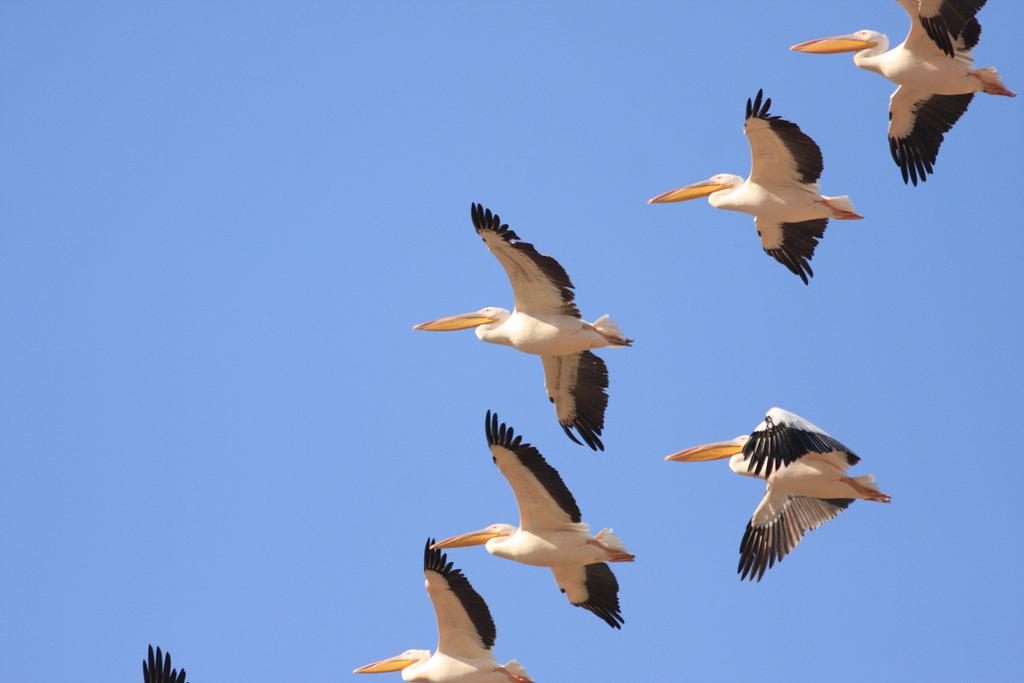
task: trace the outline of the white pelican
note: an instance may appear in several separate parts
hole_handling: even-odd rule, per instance
[[[497,215],[477,204],[472,204],[471,215],[476,232],[505,269],[513,287],[515,307],[511,313],[505,309],[489,307],[474,312],[447,317],[415,325],[413,329],[445,331],[475,327],[476,336],[483,341],[510,346],[524,352],[541,356],[545,373],[545,385],[560,424],[571,440],[580,443],[573,431],[593,450],[604,450],[601,438],[607,401],[608,372],[604,361],[589,350],[598,348],[630,346],[633,341],[624,337],[618,326],[605,315],[592,323],[584,322],[574,300],[573,285],[563,267],[552,257],[538,253],[533,245],[522,241]]]
[[[829,217],[844,220],[860,218],[847,196],[824,196],[819,193],[818,180],[823,170],[822,154],[817,144],[794,123],[769,114],[770,97],[762,103],[763,91],[759,90],[753,102],[747,100],[744,128],[751,149],[752,161],[750,176],[745,180],[737,175],[723,174],[661,194],[649,200],[649,204],[677,202],[707,196],[712,207],[752,214],[755,218],[755,226],[764,251],[808,284],[813,274],[810,262],[818,242],[823,237]]]
[[[889,503],[891,499],[876,487],[873,475],[846,477],[846,469],[860,461],[859,457],[821,429],[795,414],[776,407],[769,410],[764,419],[749,436],[742,435],[730,441],[712,443],[687,449],[665,457],[669,461],[705,461],[730,457],[729,468],[737,474],[765,479],[767,483],[765,496],[754,512],[741,541],[738,571],[740,578],[760,581],[766,570],[796,547],[805,532],[815,529],[836,516],[857,498]]]
[[[634,558],[609,528],[592,537],[573,496],[558,473],[532,445],[525,442],[488,410],[485,420],[485,430],[492,458],[513,489],[520,513],[520,524],[518,528],[508,524],[493,524],[483,529],[455,536],[434,544],[434,548],[452,548],[484,544],[487,551],[493,555],[531,565],[551,568],[559,587],[573,605],[589,610],[615,629],[622,625],[618,596],[618,582],[606,562],[632,562]]]
[[[180,672],[171,668],[171,658],[169,653],[162,653],[158,646],[155,653],[152,645],[148,647],[148,660],[143,660],[144,683],[186,683],[186,672],[183,668]]]
[[[974,14],[985,4],[984,0],[897,0],[911,16],[911,29],[905,41],[889,51],[888,36],[872,30],[861,30],[852,34],[808,41],[792,46],[790,50],[816,54],[854,52],[853,60],[857,67],[880,74],[899,86],[890,98],[888,138],[893,159],[900,168],[904,182],[924,182],[933,169],[944,136],[965,112],[976,92],[1014,97],[1014,93],[1006,89],[994,67],[975,69],[971,50],[978,44],[981,28]]]
[[[436,683],[448,682],[471,683],[531,683],[531,679],[521,665],[513,659],[503,666],[498,665],[491,651],[496,639],[496,629],[487,604],[459,569],[455,569],[442,552],[431,548],[434,539],[428,539],[424,551],[424,563],[425,585],[434,607],[438,626],[438,645],[433,655],[427,650],[408,650],[399,655],[359,667],[353,673],[380,673],[401,671],[402,680]]]

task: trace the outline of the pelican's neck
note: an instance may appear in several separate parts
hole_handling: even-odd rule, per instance
[[[403,681],[412,682],[423,682],[431,680],[428,675],[420,675],[423,668],[430,660],[432,656],[429,651],[425,651],[424,656],[417,662],[403,669],[401,673],[401,677]]]
[[[512,345],[508,333],[508,329],[504,327],[511,316],[507,313],[495,322],[480,325],[475,328],[475,335],[482,341],[498,344],[507,345]]]
[[[737,191],[741,185],[737,184],[724,189],[714,192],[708,196],[708,201],[711,206],[715,208],[727,210],[740,210],[736,202]]]
[[[745,476],[764,479],[764,476],[748,470],[749,465],[750,463],[746,455],[742,453],[738,453],[730,457],[729,466],[734,473]]]
[[[502,557],[507,559],[513,557],[514,553],[512,551],[520,540],[516,535],[519,529],[512,530],[509,524],[510,530],[507,534],[489,539],[485,544],[485,548],[487,552],[498,557]]]
[[[857,67],[876,73],[881,74],[882,62],[885,54],[889,48],[889,41],[887,37],[883,35],[877,38],[878,43],[873,47],[858,51],[853,56],[853,61]]]

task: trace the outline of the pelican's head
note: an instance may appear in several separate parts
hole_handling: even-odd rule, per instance
[[[745,181],[740,176],[729,174],[718,174],[708,179],[668,191],[648,200],[648,204],[678,202],[712,195],[720,191],[736,189]]]
[[[487,326],[502,323],[510,316],[510,312],[505,309],[494,307],[486,307],[475,311],[441,318],[415,325],[413,330],[444,331],[451,331],[483,326]]]
[[[881,46],[883,52],[888,46],[888,40],[886,36],[876,31],[864,29],[851,34],[817,39],[808,41],[791,46],[790,50],[814,54],[833,54],[847,52],[853,52],[858,53],[865,50],[873,50]]]
[[[493,539],[510,537],[518,528],[509,524],[497,523],[476,531],[469,532],[448,538],[434,543],[430,548],[438,549],[464,547],[487,544]]]
[[[354,670],[353,673],[357,674],[372,673],[382,673],[400,671],[404,671],[411,667],[427,660],[432,656],[429,650],[408,650],[397,656],[381,660],[365,665]],[[403,679],[407,679],[403,674]]]

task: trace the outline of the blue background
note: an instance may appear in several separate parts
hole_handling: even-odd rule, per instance
[[[902,41],[908,19],[896,3],[349,2],[7,2],[0,5],[0,185],[0,681],[136,681],[147,642],[167,647],[194,682],[351,680],[352,667],[411,648],[434,648],[437,635],[420,568],[423,540],[517,519],[514,499],[485,450],[483,414],[495,409],[558,467],[594,530],[612,525],[639,559],[616,567],[626,625],[620,633],[565,603],[549,572],[491,558],[480,547],[449,552],[489,603],[498,626],[497,659],[518,658],[537,681],[812,680],[1007,680],[1024,676],[1018,450],[1021,404],[1021,102],[979,95],[942,149],[935,176],[918,189],[904,187],[884,139],[890,83],[854,68],[848,55],[808,56],[786,51],[795,42],[872,27]],[[482,202],[568,269],[588,320],[610,312],[637,345],[604,353],[612,375],[604,455],[573,445],[562,435],[545,398],[540,361],[460,334],[413,333],[414,322],[513,300],[504,273],[471,231],[469,202]],[[759,584],[740,583],[734,572],[740,535],[764,488],[716,464],[664,464],[667,452],[749,431],[776,404],[820,424],[864,457],[855,474],[874,472],[893,505],[859,503],[804,542]],[[760,87],[824,149],[823,192],[850,195],[865,221],[832,223],[813,261],[816,276],[809,288],[762,253],[749,217],[712,210],[705,202],[647,207],[648,196],[722,172],[746,174],[750,158],[741,129],[745,100]],[[1002,1],[985,8],[977,64],[999,66],[1010,89],[1024,89],[1020,3]]]

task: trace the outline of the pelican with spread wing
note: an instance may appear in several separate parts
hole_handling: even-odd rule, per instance
[[[162,652],[160,647],[156,647],[155,654],[152,644],[148,649],[148,658],[143,661],[143,667],[144,683],[186,683],[186,672],[183,668],[181,672],[171,667],[171,654]]]
[[[848,478],[845,470],[861,460],[856,454],[821,429],[795,414],[776,407],[768,411],[764,419],[749,436],[743,435],[729,441],[712,443],[687,449],[665,457],[669,461],[691,462],[730,458],[729,467],[735,474],[763,479],[767,482],[765,496],[754,512],[741,541],[738,571],[740,578],[760,581],[766,570],[794,549],[806,532],[817,528],[835,517],[857,499],[889,503],[891,499],[876,487],[873,474]]]
[[[446,331],[473,328],[481,341],[509,346],[524,352],[541,356],[544,368],[546,389],[560,424],[570,439],[577,443],[583,442],[594,450],[604,450],[601,439],[607,402],[608,372],[604,361],[591,351],[598,348],[631,346],[632,340],[625,338],[616,324],[606,315],[591,323],[584,321],[574,301],[574,287],[563,267],[552,257],[539,253],[532,244],[522,241],[497,215],[477,204],[471,206],[472,222],[477,233],[504,268],[512,284],[515,306],[513,311],[492,307],[418,324],[413,328],[419,330]]]
[[[790,50],[815,54],[853,52],[856,66],[881,75],[899,86],[890,98],[888,136],[891,155],[900,170],[905,183],[924,182],[933,171],[944,136],[963,115],[977,92],[1014,97],[1002,82],[995,67],[975,68],[972,53],[980,38],[981,28],[975,16],[986,0],[897,0],[910,15],[911,27],[906,40],[890,50],[888,36],[873,30],[861,30],[852,34],[812,40],[792,46]]]
[[[752,160],[750,175],[746,180],[736,175],[723,174],[661,194],[649,200],[651,204],[677,202],[707,196],[712,207],[752,214],[755,218],[755,226],[764,250],[807,284],[813,273],[810,263],[819,240],[823,238],[828,219],[861,219],[847,196],[824,196],[819,193],[818,180],[823,170],[823,159],[819,146],[795,124],[769,113],[771,98],[763,100],[763,91],[759,90],[753,101],[747,100],[744,128],[751,150]]]
[[[487,551],[493,555],[530,565],[551,568],[558,586],[572,604],[590,611],[615,629],[623,625],[618,598],[618,582],[606,562],[632,562],[634,558],[610,529],[604,529],[593,537],[582,520],[578,505],[559,474],[534,447],[488,411],[485,420],[485,431],[492,459],[512,487],[520,513],[519,528],[506,524],[493,524],[483,529],[448,538],[435,544],[434,548],[452,548],[484,544]]]
[[[438,645],[433,655],[427,650],[408,650],[399,655],[359,667],[352,672],[358,674],[401,671],[402,680],[430,683],[456,682],[465,683],[531,683],[531,679],[521,665],[513,660],[502,666],[498,665],[491,652],[496,638],[496,629],[487,604],[459,569],[455,569],[440,550],[432,549],[433,539],[428,539],[424,551],[424,569],[426,589],[435,609],[438,629]]]

